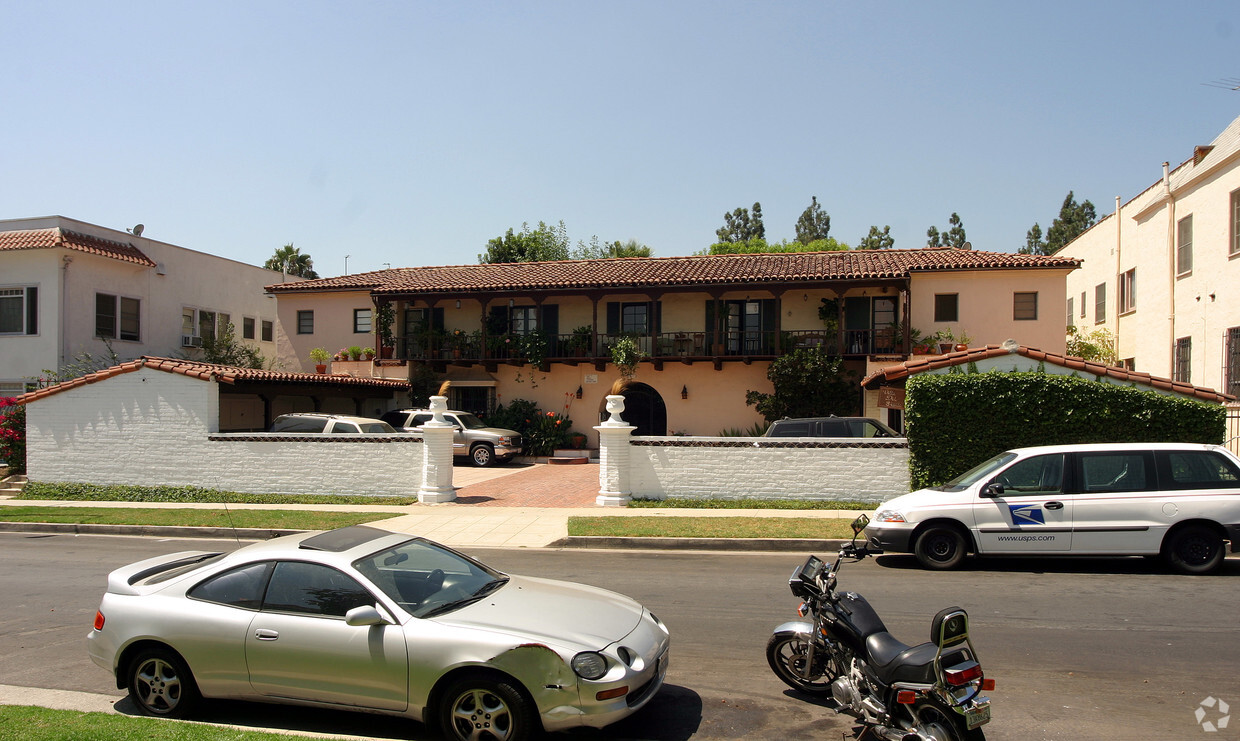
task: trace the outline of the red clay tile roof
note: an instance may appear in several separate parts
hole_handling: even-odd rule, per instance
[[[1018,354],[1039,362],[1049,363],[1073,370],[1111,378],[1120,381],[1148,385],[1155,389],[1174,392],[1209,402],[1221,403],[1234,401],[1236,397],[1207,388],[1192,385],[1079,358],[1046,352],[1033,348],[1005,343],[1005,346],[993,345],[953,352],[944,355],[916,356],[906,362],[890,366],[870,374],[862,380],[862,387],[873,389],[925,371],[950,367],[990,358],[1001,357],[1011,354]]]
[[[1077,258],[973,251],[948,248],[923,248],[907,250],[851,250],[847,251],[559,261],[403,268],[268,286],[267,290],[278,293],[347,290],[365,290],[380,294],[444,292],[473,292],[540,289],[573,289],[740,284],[778,282],[812,282],[846,280],[902,279],[916,272],[1003,269],[1076,269],[1082,262]]]
[[[0,232],[0,251],[60,248],[64,248],[116,259],[155,268],[156,263],[132,245],[81,234],[57,227],[45,229]]]
[[[55,385],[29,392],[16,398],[19,404],[25,404],[67,390],[145,368],[180,374],[194,378],[233,385],[239,382],[312,385],[356,386],[396,390],[408,390],[409,386],[406,382],[388,379],[364,378],[342,375],[295,373],[243,368],[188,360],[149,356],[143,356],[137,359]]]

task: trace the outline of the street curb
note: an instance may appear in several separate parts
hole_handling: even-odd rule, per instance
[[[834,552],[850,541],[835,539],[784,539],[756,538],[750,539],[728,538],[645,537],[595,536],[568,536],[552,543],[548,547],[577,548],[661,550],[777,551],[803,552],[807,551]]]
[[[0,532],[54,533],[59,534],[122,535],[157,537],[179,537],[192,538],[264,540],[305,531],[297,530],[247,528],[170,526],[75,523],[48,523],[0,522]]]

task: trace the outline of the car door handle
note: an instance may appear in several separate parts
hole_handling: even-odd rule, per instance
[[[1048,510],[1058,510],[1063,509],[1064,506],[1062,502],[1056,501],[1052,501],[1044,504],[1044,508]]]
[[[263,640],[272,641],[277,640],[279,635],[277,631],[266,629],[257,629],[254,636],[259,640]]]

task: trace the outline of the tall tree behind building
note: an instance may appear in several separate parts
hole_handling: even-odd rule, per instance
[[[511,228],[502,236],[488,240],[486,252],[477,256],[480,263],[502,263],[564,260],[569,258],[569,243],[566,226],[562,220],[555,226],[550,226],[540,221],[536,228],[531,228],[528,223],[523,223],[521,232],[516,232]]]
[[[310,255],[302,252],[290,243],[276,250],[271,258],[264,264],[264,268],[275,271],[281,271],[287,274],[309,279],[316,279],[320,277],[313,268],[313,261]]]
[[[949,218],[949,229],[945,232],[941,232],[934,226],[929,227],[927,234],[927,247],[947,247],[962,248],[967,241],[966,235],[962,220],[954,211]]]
[[[754,239],[765,239],[765,231],[762,219],[761,207],[759,202],[755,202],[752,207],[752,215],[750,209],[738,208],[732,212],[724,214],[725,224],[716,231],[718,241],[723,243],[734,242],[747,242]]]
[[[857,249],[891,249],[894,245],[894,239],[890,234],[890,225],[885,225],[881,231],[876,225],[872,225],[868,233],[858,244]]]
[[[815,196],[813,196],[810,204],[799,217],[795,225],[796,241],[802,244],[807,245],[814,241],[826,239],[829,235],[830,223],[830,216],[819,205]]]

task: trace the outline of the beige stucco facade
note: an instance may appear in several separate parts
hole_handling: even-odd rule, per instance
[[[58,216],[0,221],[0,233],[57,229],[132,246],[148,258],[154,266],[64,247],[6,248],[0,251],[0,289],[20,291],[36,288],[36,331],[0,334],[0,391],[13,392],[48,369],[56,370],[84,353],[107,360],[109,346],[96,337],[97,294],[116,297],[137,308],[137,339],[113,338],[108,343],[121,361],[144,355],[176,356],[194,351],[182,345],[183,313],[187,308],[221,323],[225,314],[235,326],[237,339],[241,341],[244,318],[252,318],[255,337],[252,342],[267,358],[275,355],[276,300],[266,293],[263,286],[282,281],[279,273],[140,236]],[[263,322],[269,322],[271,341],[262,341]]]
[[[1175,169],[1164,168],[1164,177],[1110,214],[1059,252],[1083,260],[1083,266],[1068,277],[1067,300],[1072,301],[1070,322],[1086,332],[1104,328],[1116,336],[1119,361],[1136,370],[1234,394],[1240,386],[1235,357],[1240,334],[1240,240],[1240,121],[1238,117],[1209,147]],[[1191,265],[1182,264],[1181,245],[1191,244]],[[1177,347],[1188,356],[1177,370]],[[1123,293],[1128,305],[1121,305],[1121,281],[1126,283]],[[1067,302],[1059,310],[1067,318]]]

